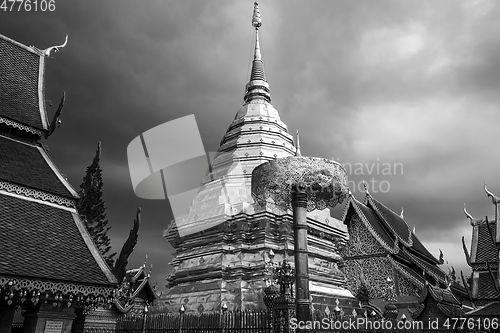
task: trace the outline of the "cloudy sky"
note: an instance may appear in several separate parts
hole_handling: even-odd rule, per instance
[[[500,195],[498,140],[496,135],[500,121],[500,4],[493,0],[469,1],[281,1],[261,1],[260,7],[263,24],[260,36],[267,77],[271,88],[272,102],[292,133],[300,129],[302,154],[338,159],[351,171],[351,191],[362,201],[361,179],[368,181],[373,196],[398,213],[403,206],[406,220],[436,257],[441,248],[448,263],[468,273],[460,242],[461,235],[470,244],[471,229],[462,211],[464,202],[474,217],[493,216],[493,206],[482,190],[484,180],[493,193]],[[137,206],[143,210],[139,242],[131,258],[131,265],[139,266],[147,253],[160,290],[164,285],[164,276],[170,273],[171,247],[161,234],[171,217],[168,201],[147,201],[134,196],[127,165],[127,146],[136,136],[153,127],[186,115],[195,114],[206,151],[214,151],[242,103],[244,86],[249,77],[254,34],[251,24],[253,1],[84,1],[56,0],[55,12],[0,12],[0,33],[25,44],[43,49],[63,42],[65,35],[69,35],[68,46],[47,60],[46,97],[54,103],[49,109],[49,118],[53,115],[63,90],[68,93],[61,126],[45,143],[50,149],[49,154],[74,186],[78,186],[93,157],[98,141],[102,141],[102,163],[105,197],[114,250],[118,253],[130,230]]]

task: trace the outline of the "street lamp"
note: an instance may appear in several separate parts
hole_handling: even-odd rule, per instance
[[[179,333],[182,333],[183,315],[184,314],[186,310],[183,304],[182,304],[180,308],[179,309],[180,318],[179,319]]]
[[[149,308],[148,310],[148,306],[147,301],[144,306],[143,324],[143,328],[142,332],[145,333],[146,331],[146,324]]]
[[[403,313],[400,318],[400,319],[403,323],[403,332],[406,332],[406,328],[405,324],[407,319],[405,314]]]

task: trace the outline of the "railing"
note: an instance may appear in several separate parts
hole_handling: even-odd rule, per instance
[[[247,333],[272,333],[271,321],[268,312],[229,312],[225,313],[207,313],[197,314],[193,313],[175,314],[151,314],[146,317],[144,322],[144,316],[136,316],[124,315],[118,319],[116,333],[142,333],[196,333],[200,332],[207,333],[234,333],[238,332]]]
[[[23,323],[13,323],[11,327],[11,333],[19,333],[23,332]]]

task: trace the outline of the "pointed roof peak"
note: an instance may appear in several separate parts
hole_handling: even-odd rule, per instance
[[[269,90],[269,86],[267,82],[260,48],[259,35],[259,30],[262,25],[258,3],[254,1],[254,8],[252,20],[252,25],[255,29],[256,36],[255,40],[254,57],[249,81],[246,86],[244,100],[245,103],[249,103],[250,101],[258,99],[270,102],[271,98]]]
[[[296,144],[296,152],[295,156],[303,156],[301,155],[300,144],[300,139],[299,130],[297,130],[297,132],[296,137],[297,135]]]

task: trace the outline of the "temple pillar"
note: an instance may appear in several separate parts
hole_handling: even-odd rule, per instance
[[[295,275],[296,281],[296,304],[297,320],[301,322],[310,321],[310,305],[309,282],[308,257],[307,242],[307,229],[306,216],[307,198],[304,185],[300,184],[296,184],[292,190],[292,201],[294,228]]]
[[[68,307],[63,304],[55,304],[59,306],[54,307],[52,303],[48,304],[44,303],[38,306],[34,309],[25,313],[24,315],[24,320],[23,331],[26,333],[45,333],[43,332],[71,333],[73,321],[76,316],[73,307]]]
[[[15,307],[13,306],[6,306],[0,305],[0,332],[10,332],[14,317],[15,313]]]

